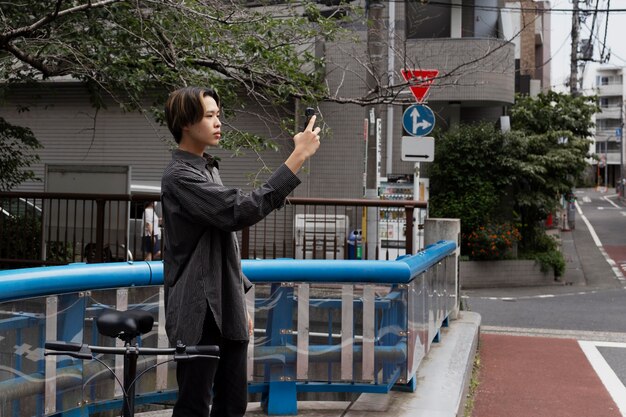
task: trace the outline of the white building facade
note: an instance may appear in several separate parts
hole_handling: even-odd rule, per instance
[[[626,87],[624,83],[624,75],[625,67],[599,67],[596,71],[594,85],[595,92],[598,97],[598,104],[601,110],[595,116],[596,129],[594,141],[589,152],[596,154],[600,159],[591,161],[595,171],[595,177],[597,185],[614,187],[624,175],[623,167],[624,163],[623,129],[624,111],[624,101],[626,97]]]

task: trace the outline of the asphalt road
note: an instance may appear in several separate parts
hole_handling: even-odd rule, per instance
[[[505,327],[551,329],[574,331],[613,332],[626,333],[626,290],[617,279],[600,252],[596,250],[591,251],[579,245],[578,250],[594,253],[593,258],[581,257],[581,262],[594,262],[603,265],[601,277],[583,285],[569,286],[552,286],[537,288],[517,288],[476,290],[464,292],[466,308],[481,314],[483,325]],[[611,198],[592,189],[585,189],[576,193],[579,206],[594,230],[599,241],[609,256],[613,257],[617,267],[626,267],[626,208],[615,196]],[[585,223],[577,211],[576,216],[576,228],[587,230]]]

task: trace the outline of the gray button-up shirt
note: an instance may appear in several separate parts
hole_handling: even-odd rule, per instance
[[[249,193],[245,193],[239,189],[224,186],[219,176],[217,163],[209,154],[202,157],[180,150],[175,150],[170,163],[165,170],[162,179],[162,202],[164,229],[164,275],[166,330],[170,343],[174,344],[179,340],[188,345],[197,344],[201,338],[204,319],[209,305],[223,337],[233,340],[248,340],[248,327],[244,292],[252,286],[242,273],[239,249],[235,232],[258,222],[274,210],[282,206],[286,197],[301,182],[285,164],[281,165],[262,186]]]

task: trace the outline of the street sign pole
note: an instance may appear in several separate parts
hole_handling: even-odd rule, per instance
[[[420,200],[420,162],[414,162],[413,197],[414,200]],[[413,214],[413,219],[414,223],[412,240],[413,238],[413,249],[416,254],[419,249],[418,245],[418,238],[419,228],[417,224],[417,218],[419,211],[414,209]]]

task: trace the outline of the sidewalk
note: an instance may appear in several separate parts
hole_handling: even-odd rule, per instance
[[[517,417],[521,416],[546,417],[618,417],[622,415],[576,340],[535,337],[512,336],[483,334],[480,339],[480,381],[476,394],[473,417]]]

